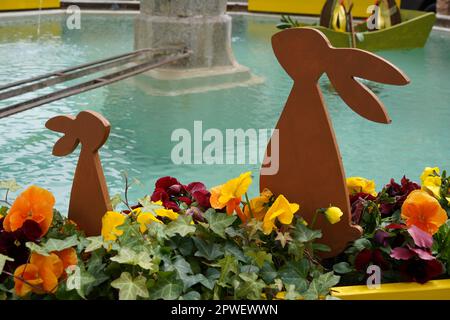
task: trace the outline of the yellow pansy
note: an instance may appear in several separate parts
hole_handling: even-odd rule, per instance
[[[377,193],[375,189],[376,187],[374,180],[369,180],[362,177],[350,177],[346,179],[347,188],[350,195],[357,193],[365,193],[370,194],[373,196],[377,196]]]
[[[122,235],[123,231],[116,228],[124,224],[127,217],[121,213],[112,211],[108,211],[102,218],[102,227],[101,234],[105,241],[116,241],[117,237]]]
[[[152,223],[155,222],[163,224],[163,222],[156,218],[153,213],[147,212],[140,212],[137,217],[137,221],[140,225],[140,232],[142,233],[146,232],[148,228],[147,226]]]
[[[164,208],[160,209],[156,209],[155,212],[157,215],[158,216],[162,217],[166,217],[173,221],[174,220],[178,219],[179,214],[175,212],[171,209],[167,209]]]
[[[268,206],[267,205],[270,201],[270,200],[273,195],[273,194],[270,190],[266,189],[265,189],[261,192],[260,196],[254,198],[249,201],[250,203],[250,209],[248,205],[247,204],[244,208],[244,212],[245,216],[249,219],[253,216],[251,216],[252,214],[255,219],[262,221],[265,215],[268,210]]]
[[[263,226],[262,226],[264,234],[268,235],[276,228],[275,221],[277,220],[281,223],[286,225],[291,224],[294,214],[299,210],[300,206],[295,203],[290,203],[283,195],[279,195],[275,201],[269,209],[266,214],[263,221]]]
[[[440,191],[442,180],[439,174],[440,174],[440,169],[437,167],[426,167],[422,173],[420,177],[421,180],[422,190],[425,191],[436,198],[439,199],[441,198]]]
[[[420,177],[422,186],[423,185],[430,186],[440,186],[441,184],[440,169],[437,167],[426,167],[422,173]]]
[[[251,172],[247,172],[242,174],[238,177],[230,180],[224,184],[211,189],[210,205],[215,209],[222,209],[226,206],[226,211],[229,216],[236,211],[241,220],[245,223],[246,218],[242,211],[240,207],[241,198],[247,191],[251,183],[252,183]]]
[[[328,207],[330,208],[326,209],[324,213],[328,220],[331,224],[335,224],[339,222],[340,221],[343,214],[342,210],[340,208],[336,207]]]

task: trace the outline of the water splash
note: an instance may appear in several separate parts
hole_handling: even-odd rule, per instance
[[[41,18],[42,4],[43,0],[40,0],[39,3],[39,8],[38,19],[37,36],[40,36],[41,26]]]

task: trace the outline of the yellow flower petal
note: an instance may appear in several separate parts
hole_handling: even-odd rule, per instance
[[[159,209],[155,210],[156,214],[161,217],[166,217],[173,221],[174,220],[178,219],[179,214],[175,212],[171,209],[167,209],[163,208],[164,209]]]
[[[290,203],[283,195],[279,195],[275,201],[269,209],[266,214],[263,221],[263,231],[265,234],[269,234],[276,228],[275,221],[277,218],[279,222],[286,225],[291,224],[293,219],[294,214],[299,210],[300,206],[295,203]]]
[[[140,225],[140,229],[141,233],[143,233],[147,231],[147,226],[152,223],[155,222],[163,224],[163,222],[156,218],[153,214],[148,212],[143,212],[145,213],[140,213],[137,218],[137,221]]]
[[[422,173],[420,177],[422,186],[423,185],[427,185],[430,183],[434,183],[441,180],[439,176],[440,174],[440,169],[437,167],[426,167]],[[434,180],[435,177],[439,178],[437,179],[439,180]],[[431,179],[427,181],[428,178],[433,178]],[[440,186],[440,181],[438,185]]]
[[[357,193],[365,193],[370,194],[373,196],[377,196],[376,187],[374,180],[370,180],[360,177],[350,177],[346,179],[347,188],[350,195]]]
[[[128,217],[118,212],[109,211],[102,217],[102,228],[101,233],[105,241],[116,241],[117,237],[122,235],[123,231],[116,228],[126,223],[124,222]]]

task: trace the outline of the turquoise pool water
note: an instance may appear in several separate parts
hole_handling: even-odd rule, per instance
[[[291,88],[292,82],[280,67],[272,53],[270,38],[275,31],[273,19],[234,15],[233,20],[233,48],[238,61],[251,69],[254,74],[265,78],[265,83],[255,86],[173,97],[151,97],[140,89],[132,79],[66,99],[4,119],[0,120],[0,179],[14,178],[22,185],[36,184],[47,188],[56,194],[58,208],[63,210],[67,206],[72,177],[78,153],[62,158],[56,158],[51,155],[51,149],[58,136],[44,128],[46,120],[58,114],[75,114],[82,110],[90,109],[102,113],[112,124],[111,135],[101,154],[111,195],[123,191],[121,172],[127,172],[130,177],[139,179],[141,183],[130,190],[130,198],[135,199],[151,192],[157,176],[173,175],[185,183],[201,180],[211,187],[249,169],[258,175],[259,165],[173,165],[169,155],[175,143],[170,140],[172,130],[183,127],[193,132],[193,121],[202,119],[204,129],[211,128],[270,128],[274,127]],[[420,49],[379,53],[404,70],[411,79],[411,85],[404,87],[369,85],[384,101],[393,121],[391,125],[383,125],[369,122],[351,111],[330,88],[326,79],[322,82],[323,88],[342,153],[347,176],[358,175],[375,179],[380,187],[392,177],[399,178],[404,174],[416,180],[424,166],[450,167],[449,136],[450,132],[450,33],[435,31],[431,36],[426,47]],[[133,50],[133,16],[86,15],[82,16],[81,30],[67,30],[63,16],[42,17],[39,36],[37,32],[37,16],[13,21],[0,21],[0,85],[13,81]],[[23,99],[19,98],[0,102],[0,108]],[[251,193],[258,192],[256,180]]]

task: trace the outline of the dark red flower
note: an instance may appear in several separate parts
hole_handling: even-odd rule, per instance
[[[200,206],[205,209],[209,209],[211,207],[210,200],[211,194],[209,191],[205,190],[201,190],[194,192],[192,195],[195,200],[198,204]]]
[[[166,176],[158,179],[155,184],[155,188],[157,189],[159,188],[164,190],[168,190],[171,186],[176,185],[180,185],[180,182],[175,178],[168,176]]]
[[[26,246],[26,242],[34,242],[38,241],[41,236],[42,232],[40,227],[38,223],[32,220],[27,220],[23,223],[22,227],[13,232],[8,232],[4,230],[0,230],[0,253],[14,259],[14,261],[8,261],[5,265],[5,270],[13,273],[16,267],[23,264],[27,262],[29,255],[29,250]]]
[[[352,222],[356,224],[360,224],[363,212],[367,201],[374,201],[376,198],[370,194],[364,193],[357,193],[353,195],[350,195],[350,199],[352,218]]]
[[[358,253],[358,254],[355,258],[354,266],[357,271],[366,272],[368,266],[372,264],[379,266],[383,270],[387,270],[390,268],[390,264],[386,261],[381,250],[379,249],[364,249]]]
[[[186,203],[188,206],[192,204],[192,200],[188,197],[178,197],[178,201]]]
[[[163,202],[163,206],[167,209],[172,210],[175,212],[179,212],[181,210],[177,203],[173,201],[165,201],[167,202]]]
[[[164,202],[169,200],[169,196],[167,192],[163,189],[161,188],[155,188],[155,189],[152,195],[151,196],[151,201],[155,202],[160,201]]]
[[[203,183],[199,182],[191,182],[186,188],[187,191],[191,194],[195,193],[197,191],[206,190],[206,187]]]
[[[428,281],[436,278],[440,276],[444,271],[442,264],[437,260],[424,260],[412,259],[405,262],[398,268],[407,281],[414,281],[422,284]]]
[[[389,184],[384,187],[384,192],[379,194],[380,197],[383,193],[392,199],[388,202],[380,198],[380,212],[382,216],[389,216],[393,214],[397,210],[399,210],[410,193],[415,190],[420,189],[419,185],[403,176],[401,180],[401,184],[396,183],[394,179],[391,179]]]

